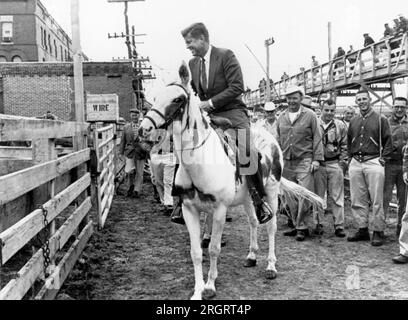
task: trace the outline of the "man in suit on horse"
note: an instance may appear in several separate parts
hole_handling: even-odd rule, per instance
[[[181,31],[187,47],[194,57],[188,62],[192,77],[191,83],[193,90],[200,100],[200,108],[208,113],[211,118],[227,118],[231,123],[231,128],[227,130],[228,135],[237,144],[239,157],[240,174],[246,176],[249,190],[256,210],[257,217],[260,223],[265,223],[272,218],[272,213],[267,208],[263,199],[266,194],[263,185],[259,154],[251,142],[250,133],[250,121],[247,106],[242,102],[241,95],[245,92],[242,72],[239,62],[232,51],[228,49],[218,48],[210,44],[208,31],[203,23],[196,23]]]

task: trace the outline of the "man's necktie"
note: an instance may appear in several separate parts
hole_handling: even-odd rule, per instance
[[[205,92],[206,92],[208,87],[207,80],[206,67],[205,63],[205,59],[203,58],[202,57],[201,62],[200,79],[202,88],[204,91]]]

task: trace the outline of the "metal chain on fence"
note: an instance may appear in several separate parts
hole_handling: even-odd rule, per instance
[[[49,243],[50,244],[47,232],[44,232],[43,239],[41,240],[42,244],[42,251],[44,259],[43,263],[44,269],[44,273],[45,279],[47,276],[47,270],[50,264],[51,264]],[[43,222],[44,224],[44,230],[46,231],[48,230],[49,222],[47,218],[48,218],[48,211],[42,205],[39,207],[42,211],[43,216],[44,220]]]

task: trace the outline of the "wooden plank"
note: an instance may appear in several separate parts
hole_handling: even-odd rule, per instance
[[[104,147],[111,142],[114,138],[114,136],[112,132],[112,136],[109,137],[99,145],[99,149],[103,148]]]
[[[110,148],[106,154],[99,160],[98,165],[98,171],[101,171],[103,166],[104,161],[107,160],[108,156],[112,153],[113,153],[114,149],[114,146],[111,147],[113,148]]]
[[[90,158],[90,149],[85,149],[58,159],[41,164],[4,176],[0,177],[0,205],[1,205],[17,198],[68,171],[89,160]]]
[[[0,176],[4,176],[13,173],[27,168],[33,166],[33,162],[32,160],[22,159],[0,159]]]
[[[0,240],[2,240],[4,244],[1,254],[3,263],[5,263],[29,241],[43,229],[43,215],[42,210],[38,209],[22,219],[17,223],[0,234]],[[90,174],[88,173],[42,206],[48,211],[48,221],[52,221],[59,214],[74,200],[85,190],[88,188],[91,182]]]
[[[109,173],[108,177],[103,184],[100,189],[101,195],[105,193],[107,186],[111,183],[112,179],[112,178],[114,175],[115,174],[111,171],[109,171]]]
[[[28,147],[13,147],[1,146],[0,149],[0,158],[16,158],[29,160],[32,159],[32,152],[33,152],[32,148]]]
[[[0,300],[15,300],[22,299],[36,280],[43,272],[43,265],[44,257],[43,259],[42,249],[39,249],[22,269],[18,272],[17,277],[9,282],[0,292]],[[57,251],[62,249],[74,231],[91,208],[91,199],[87,198],[75,211],[54,235],[50,240],[50,257],[54,257]]]
[[[78,133],[86,133],[90,124],[87,123],[58,121],[50,120],[27,118],[14,118],[4,117],[4,115],[0,115],[0,141],[27,141],[35,139],[54,138],[60,138],[73,136]]]
[[[90,221],[83,230],[76,241],[73,244],[62,260],[60,262],[51,276],[47,278],[45,284],[38,294],[35,299],[38,300],[44,299],[47,300],[51,300],[55,298],[71,270],[80,256],[93,233],[93,223],[94,222]]]
[[[113,124],[105,127],[98,128],[96,131],[99,133],[101,133],[109,130],[113,130],[114,127]]]

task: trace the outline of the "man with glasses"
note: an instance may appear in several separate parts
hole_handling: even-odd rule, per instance
[[[403,178],[403,172],[402,168],[403,162],[402,158],[403,152],[403,147],[408,143],[408,119],[406,114],[406,110],[408,101],[405,97],[395,97],[392,110],[393,112],[389,120],[391,130],[393,145],[391,156],[391,160],[386,164],[385,169],[384,196],[384,213],[387,217],[389,206],[389,202],[391,201],[393,189],[395,185],[397,189],[398,211],[398,220],[396,233],[398,237],[401,229],[401,220],[406,208],[406,187]]]
[[[390,158],[392,150],[392,139],[388,120],[374,111],[371,105],[371,100],[368,90],[361,89],[356,95],[356,102],[361,112],[351,120],[348,131],[348,153],[350,161],[349,167],[351,202],[351,209],[353,217],[358,225],[359,229],[356,233],[348,238],[350,242],[370,240],[369,227],[370,204],[372,205],[371,214],[373,221],[373,235],[371,241],[372,246],[381,246],[383,243],[383,234],[385,227],[385,221],[383,205],[384,171],[385,164]]]

